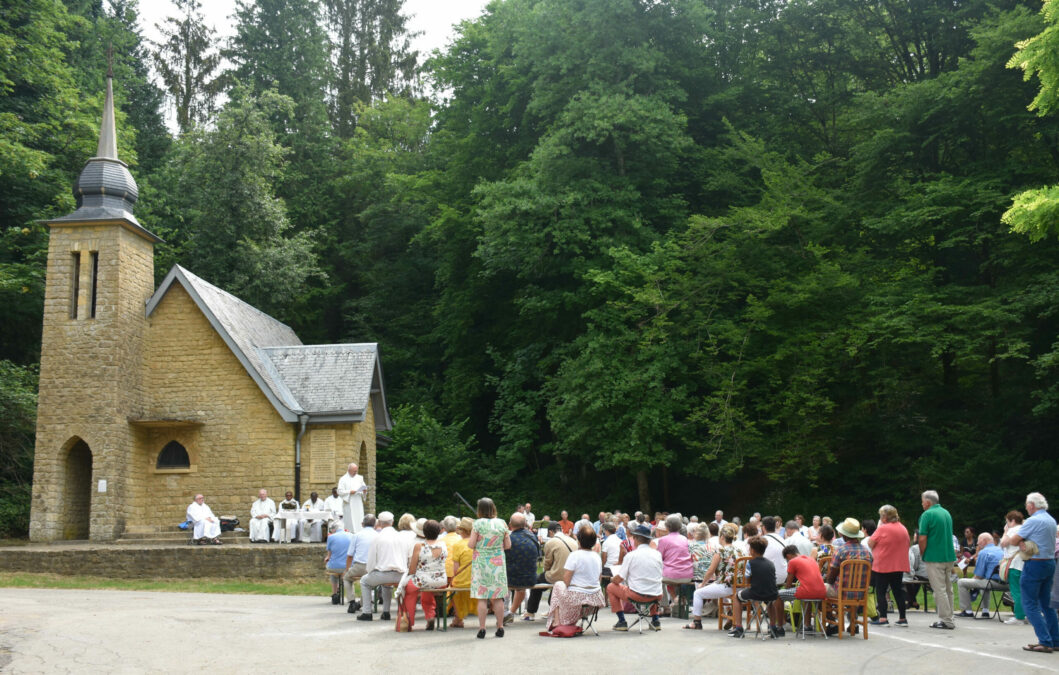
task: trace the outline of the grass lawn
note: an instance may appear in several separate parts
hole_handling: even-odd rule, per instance
[[[328,580],[292,582],[215,579],[133,580],[83,576],[72,576],[32,573],[0,573],[0,587],[19,588],[94,589],[143,591],[216,593],[239,594],[329,596],[331,592]]]

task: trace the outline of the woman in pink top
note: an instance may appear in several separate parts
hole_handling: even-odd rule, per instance
[[[682,519],[679,514],[673,514],[667,517],[665,524],[668,533],[657,540],[657,550],[661,555],[663,563],[663,580],[666,584],[671,598],[675,596],[677,584],[691,583],[693,575],[693,564],[687,538],[680,534]]]
[[[902,576],[909,571],[908,549],[909,545],[909,533],[901,523],[896,508],[890,505],[885,505],[879,509],[880,524],[867,542],[872,551],[872,567],[879,617],[870,621],[876,625],[888,625],[887,614],[887,590],[892,590],[899,615],[898,626],[907,627],[905,598],[902,586]]]

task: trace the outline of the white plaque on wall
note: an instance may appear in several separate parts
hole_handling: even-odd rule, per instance
[[[107,493],[107,479],[100,479],[98,482],[98,490],[97,488],[98,493]]]

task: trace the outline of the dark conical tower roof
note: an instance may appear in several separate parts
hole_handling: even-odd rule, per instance
[[[78,207],[75,212],[49,222],[53,223],[97,221],[122,221],[140,234],[154,241],[160,241],[157,237],[142,227],[133,214],[134,205],[138,198],[138,188],[126,164],[117,157],[117,150],[112,75],[108,72],[102,121],[97,152],[86,164],[74,186],[74,193]]]

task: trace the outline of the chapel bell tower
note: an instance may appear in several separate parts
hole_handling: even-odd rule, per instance
[[[118,159],[112,83],[109,72],[97,154],[88,161],[74,186],[77,208],[73,213],[48,222],[50,230],[44,310],[30,536],[34,540],[82,539],[111,540],[121,535],[125,525],[125,506],[130,486],[135,431],[127,421],[142,409],[142,356],[146,329],[145,306],[154,286],[153,245],[160,240],[140,225],[132,212],[139,192],[126,164]]]

